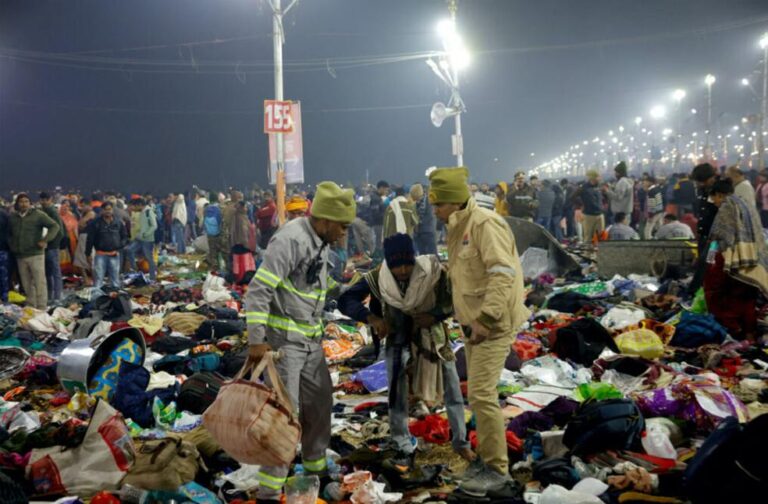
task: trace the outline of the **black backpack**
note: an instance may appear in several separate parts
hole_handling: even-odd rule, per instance
[[[736,417],[726,417],[708,437],[687,466],[683,479],[685,492],[695,504],[704,504],[728,502],[754,502],[761,495],[768,495],[768,463],[764,455],[768,449],[768,415],[761,415],[745,425],[741,425]]]
[[[592,366],[595,361],[606,347],[619,354],[619,349],[607,330],[593,318],[585,318],[574,321],[570,325],[556,330],[556,339],[553,350],[563,360],[567,359],[587,367]]]
[[[573,454],[577,455],[594,453],[614,449],[618,450],[631,449],[639,446],[641,435],[644,430],[644,420],[642,414],[637,406],[631,399],[609,399],[600,401],[590,400],[583,403],[566,426],[563,441]]]
[[[194,414],[202,414],[213,402],[216,398],[221,387],[227,379],[217,372],[202,371],[194,374],[183,383],[178,398],[178,406],[183,410],[188,411]]]

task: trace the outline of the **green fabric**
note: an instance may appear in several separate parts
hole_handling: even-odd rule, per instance
[[[50,243],[48,248],[58,250],[64,237],[64,226],[62,222],[61,218],[58,212],[54,206],[52,206],[45,208],[43,206],[42,211],[52,219],[59,227],[58,231],[54,234],[52,239],[47,241]]]
[[[17,258],[25,258],[43,254],[45,249],[41,249],[37,244],[42,240],[49,242],[54,238],[58,232],[59,228],[58,224],[45,213],[36,209],[30,209],[27,214],[23,218],[17,213],[13,213],[10,218],[11,230],[10,248]],[[41,237],[43,228],[48,228],[48,232],[45,238]]]
[[[608,383],[596,382],[594,383],[585,383],[578,386],[574,393],[574,398],[581,402],[591,399],[600,400],[618,398],[622,398],[625,396],[613,385]]]
[[[429,201],[433,204],[449,203],[458,204],[463,204],[469,199],[470,195],[469,188],[467,184],[469,173],[468,169],[464,167],[456,168],[439,168],[433,171],[430,175]]]
[[[312,204],[311,215],[316,218],[325,219],[336,222],[351,224],[356,216],[356,205],[352,189],[343,189],[333,182],[327,181],[318,184],[314,200]]]

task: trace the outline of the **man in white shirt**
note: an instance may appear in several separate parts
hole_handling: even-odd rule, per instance
[[[734,165],[726,169],[726,176],[733,183],[734,189],[734,194],[740,198],[752,207],[756,208],[755,189],[739,167]]]

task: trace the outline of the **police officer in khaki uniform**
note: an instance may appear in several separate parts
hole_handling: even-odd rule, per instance
[[[447,237],[450,275],[455,316],[466,329],[467,341],[466,349],[468,372],[468,399],[477,419],[478,454],[480,459],[471,465],[464,477],[460,488],[468,494],[483,496],[488,492],[502,489],[509,480],[505,427],[496,389],[498,381],[518,328],[529,319],[530,312],[524,305],[524,285],[521,265],[511,230],[503,218],[492,211],[478,207],[467,187],[468,169],[462,168],[439,168],[430,174],[429,197],[437,217],[447,224]]]

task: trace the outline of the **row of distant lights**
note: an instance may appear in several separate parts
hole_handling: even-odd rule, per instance
[[[570,147],[570,153],[566,153],[536,167],[533,172],[538,173],[540,169],[548,173],[559,171],[562,166],[567,166],[569,158],[576,160],[584,156],[583,150],[576,152],[581,147],[587,146],[591,143],[586,140],[580,144],[576,144]],[[652,106],[649,112],[650,119],[659,120],[665,118],[667,114],[667,106],[660,104]],[[671,95],[673,100],[677,102],[678,108],[687,95],[684,89],[676,89]],[[709,92],[716,81],[716,77],[710,73],[705,76],[704,82]],[[624,146],[623,142],[619,142],[618,138],[614,135],[614,130],[608,132],[611,143],[620,147]],[[759,41],[760,48],[764,50],[768,47],[768,32]],[[601,147],[606,147],[606,142],[596,137],[590,142]],[[641,115],[634,118],[634,124],[639,128],[643,121]],[[750,80],[744,77],[741,81],[742,86],[751,88]],[[662,135],[666,137],[673,133],[672,129],[666,128],[662,130]],[[653,132],[643,127],[640,132],[651,136]],[[736,125],[731,129],[735,132],[739,132],[740,126]],[[743,145],[733,147],[738,151],[743,151]],[[697,109],[693,108],[689,111],[694,115],[698,113]],[[626,129],[619,125],[618,132],[623,133]],[[743,117],[742,124],[749,123],[748,119]],[[756,132],[752,130],[750,137],[758,136]],[[695,161],[695,154],[691,153],[689,158]],[[635,137],[630,135],[629,140],[634,143]],[[695,145],[695,141],[690,141],[687,146]],[[621,152],[628,153],[629,149],[625,147]],[[739,138],[746,138],[745,133],[741,133]],[[641,147],[648,147],[647,142],[643,142]],[[724,136],[728,139],[732,137],[730,133]],[[605,153],[605,148],[601,148],[599,153]],[[697,133],[693,132],[692,137],[697,138]],[[763,136],[768,136],[768,132],[763,131]],[[723,140],[723,135],[718,135],[719,140]],[[592,154],[597,157],[598,152]],[[532,158],[536,154],[531,153]],[[757,151],[751,154],[756,155]],[[665,153],[662,148],[661,153]],[[662,162],[666,158],[662,157]],[[607,161],[602,162],[606,165]]]

